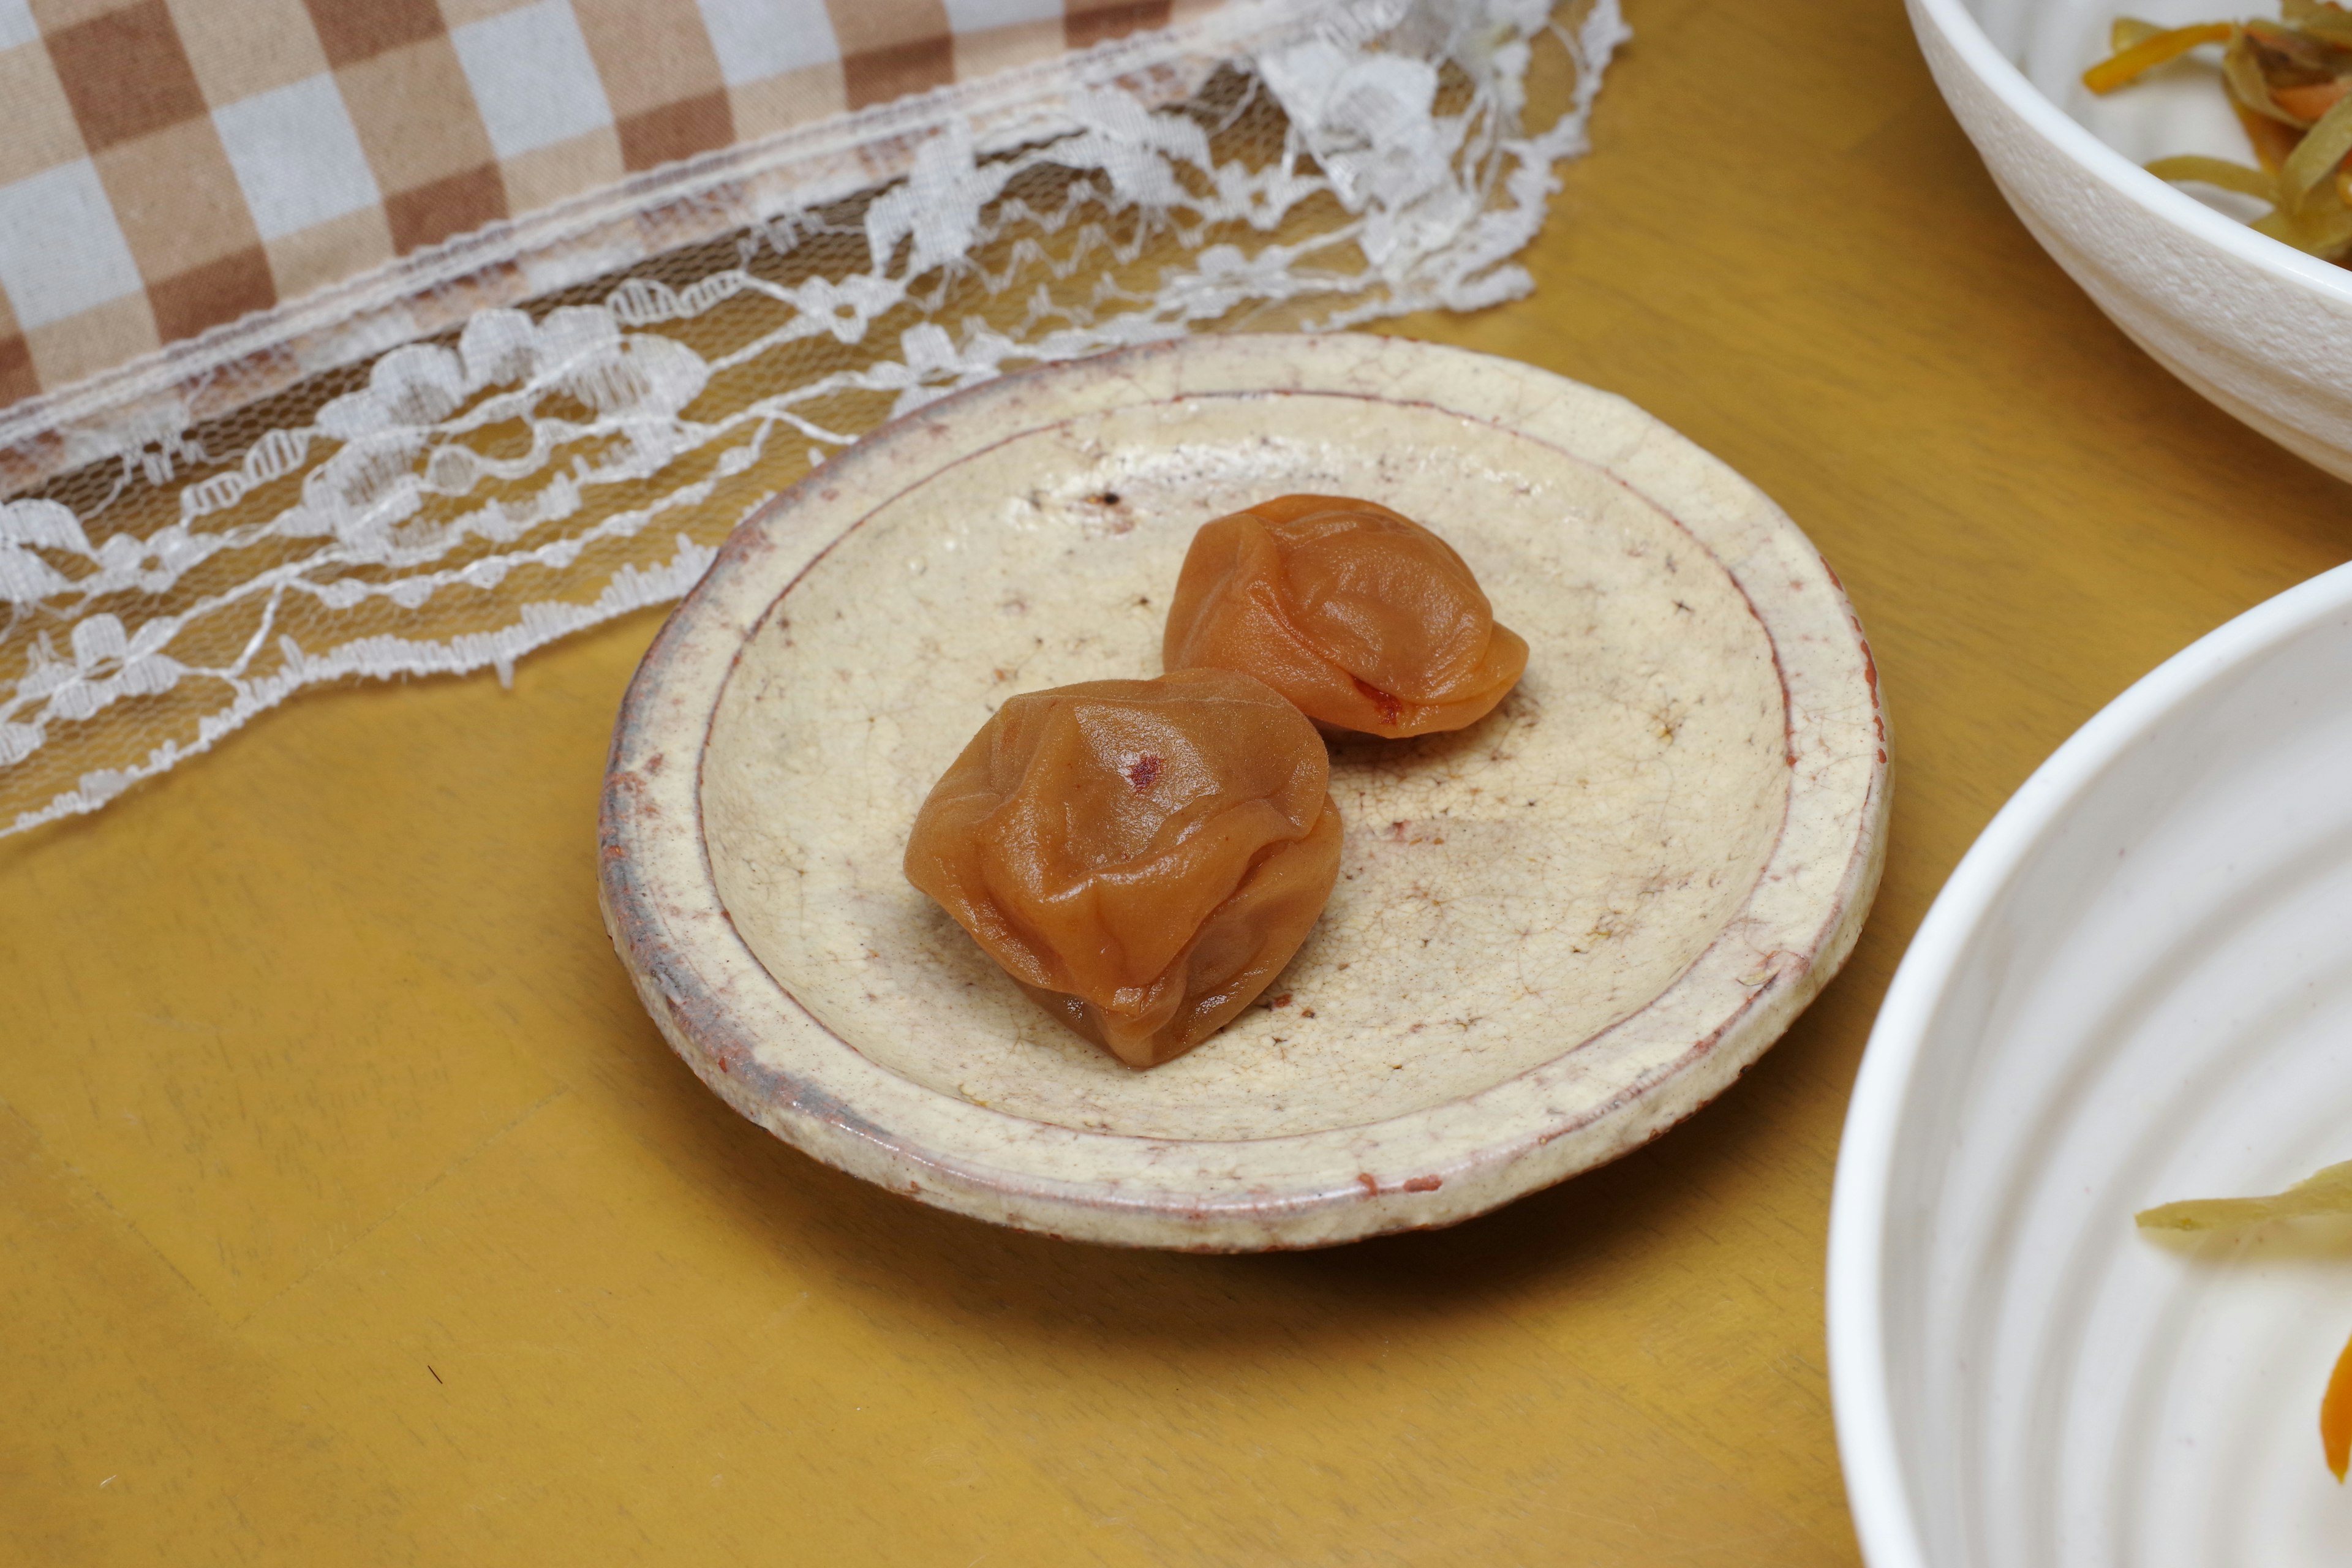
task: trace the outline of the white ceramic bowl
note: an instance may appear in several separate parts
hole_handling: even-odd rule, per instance
[[[2352,1152],[2352,566],[2284,594],[2210,635],[2133,687],[2052,756],[1972,847],[1923,923],[1884,1003],[1857,1084],[1839,1162],[1832,1228],[1828,1315],[1837,1422],[1854,1519],[1872,1568],[2203,1568],[2341,1563],[2352,1531],[2352,1498],[2325,1471],[2316,1427],[2318,1398],[2352,1324],[2352,1226],[2306,1224],[2182,1247],[2137,1233],[2134,1212],[2175,1198],[2273,1192]]]
[[[2147,174],[2140,164],[2161,155],[2194,153],[2252,161],[2210,72],[2189,63],[2101,100],[2080,85],[2080,73],[2105,55],[2106,26],[2119,12],[2168,24],[2238,17],[2273,7],[2201,0],[1908,0],[1908,10],[1937,82],[2013,208],[2047,250],[2118,325],[2158,361],[2221,407],[2327,471],[2352,479],[2352,273],[2252,232],[2233,214]]]
[[[1043,369],[961,393],[877,431],[744,523],[648,652],[619,718],[604,802],[602,898],[617,948],[671,1044],[732,1105],[822,1160],[961,1213],[1094,1241],[1225,1250],[1317,1244],[1464,1218],[1654,1138],[1718,1091],[1781,1032],[1849,952],[1878,878],[1886,758],[1870,654],[1836,580],[1787,516],[1729,469],[1622,400],[1504,360],[1394,339],[1206,337]],[[1368,495],[1432,522],[1465,554],[1532,655],[1520,686],[1478,725],[1415,742],[1335,746],[1330,787],[1346,828],[1339,883],[1315,930],[1267,998],[1195,1051],[1145,1074],[1129,1071],[1046,1018],[900,870],[908,828],[931,784],[1005,696],[1087,679],[1155,673],[1167,597],[1195,529],[1253,500],[1292,491]]]

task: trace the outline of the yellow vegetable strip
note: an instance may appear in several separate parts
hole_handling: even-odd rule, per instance
[[[2232,1229],[2279,1219],[2328,1215],[2352,1215],[2352,1160],[2327,1167],[2280,1194],[2264,1197],[2181,1201],[2164,1205],[2140,1212],[2135,1218],[2141,1228],[2197,1232]]]
[[[2332,181],[2314,189],[2294,210],[2305,237],[2305,247],[2310,253],[2331,260],[2342,256],[2352,247],[2352,210],[2347,210],[2336,198]]]
[[[2291,214],[2276,209],[2248,225],[2252,230],[2298,249],[2308,249],[2302,231]]]
[[[2281,189],[2289,202],[2299,202],[2313,187],[2326,179],[2352,149],[2352,99],[2336,103],[2309,129],[2303,140],[2286,158],[2280,171]]]
[[[2179,155],[2156,160],[2146,165],[2148,172],[2167,181],[2200,183],[2244,194],[2277,205],[2279,201],[2276,181],[2270,173],[2216,158],[2196,155]]]
[[[2299,9],[2291,3],[2286,9],[2287,19],[2308,35],[2324,42],[2342,47],[2352,47],[2352,13],[2334,5],[2306,5]]]
[[[2167,31],[2159,25],[2127,16],[2118,16],[2111,23],[2109,46],[2111,54],[2119,55],[2150,37]]]
[[[2282,17],[2290,26],[2323,41],[2336,44],[2352,44],[2352,11],[2333,0],[2283,0]]]
[[[2276,103],[2248,37],[2242,29],[2230,41],[2222,60],[2222,77],[2231,97],[2238,104],[2262,116],[2301,129],[2302,123]]]
[[[2280,89],[2323,82],[2338,74],[2345,62],[2343,49],[2310,33],[2255,18],[2242,23],[2242,32],[2255,47],[2258,63],[2275,97]]]
[[[2176,58],[2202,44],[2231,41],[2239,29],[2232,24],[2212,22],[2155,33],[2085,71],[2083,83],[2095,93],[2106,94],[2130,82],[2147,71]]]
[[[2352,1160],[2328,1166],[2282,1193],[2265,1197],[2176,1202],[2144,1210],[2135,1217],[2142,1228],[2200,1232],[2232,1229],[2282,1219],[2330,1215],[2352,1215]],[[2326,1461],[2340,1483],[2352,1467],[2352,1343],[2347,1343],[2336,1361],[2320,1405],[2319,1423]],[[2285,218],[2282,211],[2272,219]]]
[[[2352,1342],[2347,1342],[2345,1351],[2339,1355],[2325,1394],[2320,1411],[2320,1425],[2325,1455],[2329,1467],[2340,1483],[2346,1479],[2347,1468],[2352,1468]]]

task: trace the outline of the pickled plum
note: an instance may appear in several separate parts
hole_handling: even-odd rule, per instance
[[[1297,709],[1262,681],[1232,670],[1192,668],[1150,679],[1102,679],[1008,699],[950,765],[919,810],[904,860],[908,880],[940,904],[1033,998],[1061,1022],[1135,1068],[1157,1066],[1196,1046],[1253,1002],[1297,952],[1328,900],[1338,874],[1342,827],[1328,792],[1328,759],[1321,738]]]
[[[1528,659],[1526,642],[1494,620],[1489,602],[1463,559],[1437,535],[1390,509],[1357,499],[1300,494],[1262,502],[1204,525],[1195,536],[1181,573],[1163,637],[1163,665],[1171,670],[1207,667],[1242,671],[1267,683],[1322,726],[1394,738],[1459,729],[1486,715],[1517,682]]]

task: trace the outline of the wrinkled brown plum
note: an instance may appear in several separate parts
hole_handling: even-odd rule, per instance
[[[1494,620],[1489,602],[1463,559],[1436,534],[1388,508],[1356,499],[1301,494],[1282,497],[1209,522],[1197,532],[1181,570],[1163,637],[1163,665],[1171,670],[1205,666],[1237,670],[1264,680],[1321,725],[1394,738],[1463,728],[1489,712],[1518,680],[1528,659],[1527,644]]]
[[[1251,1003],[1296,952],[1327,902],[1338,873],[1342,828],[1328,792],[1328,757],[1318,732],[1293,705],[1259,680],[1228,670],[1200,668],[1155,679],[1092,681],[1008,699],[951,764],[919,809],[904,861],[908,880],[939,902],[1031,996],[1063,1023],[1135,1068],[1157,1066],[1196,1046]]]

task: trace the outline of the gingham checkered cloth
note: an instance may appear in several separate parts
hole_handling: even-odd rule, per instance
[[[1171,0],[0,0],[0,408],[504,217],[519,216],[642,170],[1167,22]]]

